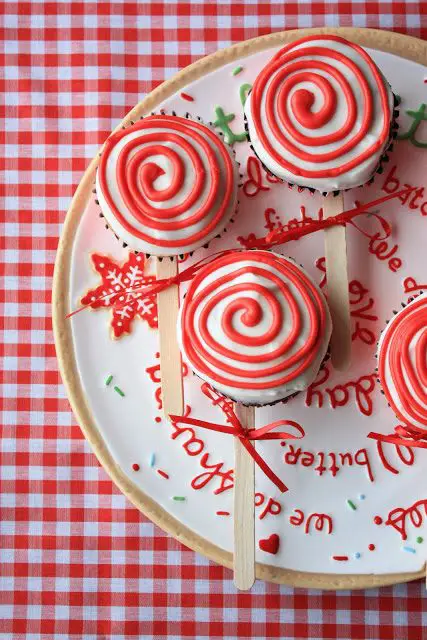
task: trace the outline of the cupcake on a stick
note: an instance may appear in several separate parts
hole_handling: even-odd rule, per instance
[[[328,306],[321,291],[304,270],[291,260],[268,251],[234,251],[213,259],[198,272],[191,282],[179,313],[178,338],[184,360],[197,375],[235,403],[235,412],[245,428],[255,428],[255,407],[276,403],[306,389],[315,379],[328,349],[331,333],[331,321]],[[254,461],[237,437],[235,441],[234,536],[234,566],[236,586],[241,589],[250,589],[255,578],[254,555]]]
[[[363,48],[336,35],[312,35],[296,41],[282,48],[259,74],[245,103],[245,113],[251,145],[258,158],[272,174],[286,182],[321,192],[324,196],[323,209],[325,218],[344,211],[342,191],[368,183],[381,165],[381,161],[395,134],[394,128],[394,97],[390,87],[374,62]],[[331,358],[335,368],[344,369],[349,365],[351,340],[345,227],[339,226],[325,230],[325,250],[327,274],[328,300],[332,315],[334,329],[331,342]]]
[[[160,114],[146,117],[109,137],[103,149],[96,178],[97,197],[107,224],[121,241],[131,249],[156,257],[157,279],[165,279],[176,276],[178,269],[177,256],[197,250],[223,231],[237,207],[238,167],[232,151],[208,126],[187,117]],[[158,293],[158,314],[163,405],[165,415],[183,413],[182,369],[180,354],[176,338],[176,325],[179,306],[178,285],[171,285]]]

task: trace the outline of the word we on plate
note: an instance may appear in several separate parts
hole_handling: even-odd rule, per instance
[[[306,516],[303,510],[295,508],[289,517],[289,523],[294,526],[303,527],[304,533],[309,535],[313,532],[321,532],[325,531],[329,536],[333,531],[333,521],[332,516],[324,513],[311,513]]]

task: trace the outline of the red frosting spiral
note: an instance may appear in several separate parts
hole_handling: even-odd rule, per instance
[[[103,196],[117,221],[133,236],[153,245],[179,249],[195,243],[202,244],[212,231],[216,229],[229,209],[234,187],[234,165],[229,153],[220,139],[207,127],[199,123],[185,118],[154,115],[141,120],[133,126],[113,134],[106,142],[100,161],[98,172],[99,183]],[[160,190],[154,187],[154,181],[166,172],[160,165],[149,159],[157,156],[163,156],[169,161],[172,171],[168,186]],[[127,138],[114,165],[114,184],[118,189],[122,202],[116,197],[110,186],[111,174],[112,152],[121,141]],[[185,228],[189,232],[179,239],[166,238],[167,232],[175,232]],[[193,185],[187,194],[184,189],[189,183]],[[202,228],[191,229],[196,224]]]
[[[427,427],[427,296],[422,296],[403,309],[389,325],[386,330],[379,351],[379,378],[388,402],[396,414],[405,425],[415,427],[422,425]],[[392,385],[388,384],[391,377]]]
[[[278,387],[294,380],[310,366],[318,354],[325,334],[326,316],[325,303],[317,288],[297,265],[272,253],[261,251],[237,251],[216,259],[200,270],[191,283],[183,304],[182,315],[182,341],[185,352],[190,362],[199,373],[222,385],[247,389],[265,389]],[[244,334],[237,329],[234,320],[249,328],[256,328],[264,318],[264,307],[268,307],[271,321],[267,329],[261,334]],[[212,321],[221,324],[218,328],[218,336],[212,335],[209,326]],[[207,279],[224,267],[228,267],[227,271],[208,283]],[[285,319],[291,320],[289,331],[281,337]],[[221,334],[227,337],[235,347],[230,348],[224,345]],[[309,326],[306,339],[302,339],[303,327]],[[281,340],[272,350],[272,342]],[[247,362],[256,367],[246,369]]]
[[[338,36],[330,35],[324,36],[312,35],[285,46],[260,73],[255,82],[251,95],[251,115],[259,139],[265,149],[276,162],[293,174],[309,178],[335,177],[355,168],[381,149],[388,139],[391,115],[385,82],[375,64],[362,48]],[[373,89],[380,96],[383,125],[379,136],[348,161],[339,162],[341,158],[356,148],[370,133],[374,117],[380,114],[374,114]],[[316,96],[306,88],[294,88],[304,82],[310,82],[318,88],[324,101],[321,107],[316,113],[311,110]],[[280,147],[300,160],[318,165],[335,161],[333,167],[320,167],[314,170],[304,168],[284,156],[279,150]],[[346,48],[355,51],[369,66],[370,78],[366,77],[363,69],[344,53]],[[343,122],[330,130],[334,118],[337,114],[338,98],[346,103],[346,116]],[[359,114],[356,96],[356,88],[363,95],[363,112]],[[326,46],[299,46],[310,41],[322,41]],[[328,145],[332,148],[322,153],[316,151],[316,147]],[[312,135],[296,127],[291,115],[302,128],[312,131]],[[340,44],[337,48],[328,46],[328,42]],[[331,77],[336,81],[339,94],[331,81]],[[300,145],[315,149],[303,149]],[[265,121],[271,130],[266,130]]]

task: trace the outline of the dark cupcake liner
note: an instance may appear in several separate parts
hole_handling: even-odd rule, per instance
[[[308,387],[300,391],[297,391],[290,395],[284,398],[279,399],[273,402],[267,403],[244,403],[226,395],[218,389],[210,382],[202,378],[195,372],[191,369],[191,365],[187,363],[188,367],[192,371],[193,375],[199,379],[203,383],[208,383],[212,388],[217,393],[223,398],[232,402],[240,404],[243,406],[248,407],[260,408],[267,407],[272,407],[280,403],[285,405],[294,398],[307,391]],[[317,375],[323,368],[330,359],[330,350],[329,345],[326,353],[320,365]]]

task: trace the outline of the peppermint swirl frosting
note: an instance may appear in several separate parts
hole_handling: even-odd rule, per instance
[[[199,376],[213,385],[216,389],[235,400],[250,404],[264,404],[277,401],[307,387],[316,376],[328,346],[331,332],[331,323],[328,309],[323,295],[307,274],[291,260],[267,251],[236,251],[213,260],[200,270],[190,284],[180,312],[178,336],[184,359]]]
[[[384,330],[380,340],[378,352],[378,371],[380,382],[388,402],[403,425],[417,428],[421,431],[427,431],[427,294],[418,297],[409,304],[394,317]]]
[[[272,173],[284,180],[323,191],[349,188],[366,183],[373,174],[388,143],[393,109],[393,96],[390,88],[370,56],[360,47],[338,36],[327,35],[304,38],[286,46],[269,62],[257,78],[245,106],[251,142],[257,155]]]
[[[190,119],[164,115],[156,115],[147,117],[135,124],[110,136],[102,153],[96,179],[98,199],[103,213],[108,223],[116,234],[133,249],[160,256],[175,255],[189,252],[205,244],[224,229],[235,210],[237,202],[238,168],[231,151],[210,128]]]

